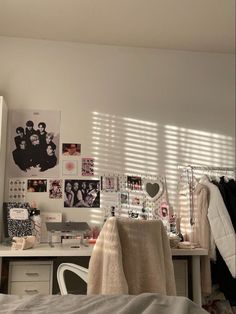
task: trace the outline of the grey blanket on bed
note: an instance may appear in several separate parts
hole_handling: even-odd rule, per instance
[[[159,294],[144,293],[136,296],[126,295],[92,295],[88,296],[84,295],[53,295],[45,296],[41,295],[29,296],[20,296],[0,294],[0,314],[61,314],[59,313],[68,314],[76,313],[83,314],[110,314],[114,313],[121,314],[207,314],[207,312],[199,307],[187,298],[181,297],[164,296]]]

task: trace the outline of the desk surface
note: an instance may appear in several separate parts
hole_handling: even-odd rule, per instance
[[[0,245],[0,257],[43,257],[66,256],[91,256],[93,245],[91,245],[88,247],[82,246],[79,248],[72,248],[67,245],[62,245],[58,244],[51,248],[46,242],[45,244],[41,244],[32,249],[22,250],[12,250],[10,246]],[[207,250],[200,248],[194,249],[172,249],[172,256],[192,256],[207,255]]]

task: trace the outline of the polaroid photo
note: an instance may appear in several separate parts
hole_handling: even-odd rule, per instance
[[[49,198],[52,199],[62,199],[62,180],[49,180]]]
[[[131,205],[138,205],[138,206],[142,204],[142,202],[141,198],[137,196],[133,196],[131,199]]]
[[[129,193],[127,192],[121,192],[120,195],[120,201],[121,205],[128,205],[129,203]]]
[[[75,143],[63,143],[62,146],[62,155],[65,156],[80,156],[81,154],[81,144]]]
[[[104,175],[106,176],[102,176],[101,180],[102,182],[102,189],[103,191],[112,192],[116,192],[118,189],[118,178],[115,176],[108,176]]]
[[[131,190],[136,190],[138,191],[142,190],[142,181],[141,177],[137,176],[127,176],[127,188]]]

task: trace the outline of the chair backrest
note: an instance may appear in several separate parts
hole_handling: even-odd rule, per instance
[[[160,293],[170,295],[175,295],[176,293],[173,264],[171,254],[170,244],[164,226],[160,220],[148,220],[148,221],[132,219],[111,217],[105,223],[95,245],[89,264],[88,283],[87,294],[138,294],[146,292]]]
[[[76,264],[70,263],[64,263],[60,264],[57,270],[57,279],[60,291],[62,295],[64,295],[68,294],[67,288],[66,287],[64,275],[65,271],[70,271],[74,273],[87,283],[88,279],[88,269],[85,268]]]

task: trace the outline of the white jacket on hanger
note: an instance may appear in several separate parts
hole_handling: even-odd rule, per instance
[[[212,235],[221,255],[229,269],[231,273],[234,278],[236,277],[236,235],[228,212],[224,203],[223,199],[217,186],[210,182],[208,178],[205,176],[199,181],[208,187],[210,192],[210,198],[208,212],[208,217],[211,229]]]

